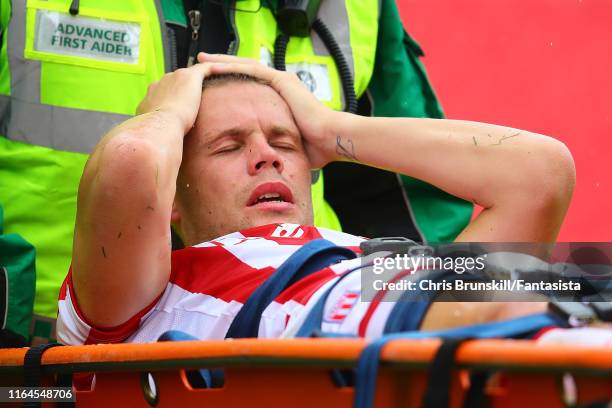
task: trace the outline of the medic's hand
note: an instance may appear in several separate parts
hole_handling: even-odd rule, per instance
[[[254,60],[225,55],[200,53],[197,60],[201,63],[211,63],[211,74],[240,73],[260,78],[268,82],[283,98],[290,107],[295,121],[302,135],[306,152],[313,168],[321,168],[332,161],[340,160],[335,148],[336,144],[333,128],[334,124],[338,122],[340,113],[336,112],[322,104],[302,83],[295,74],[276,70],[261,64]]]
[[[180,121],[184,128],[184,134],[187,134],[194,124],[200,107],[202,91],[202,85],[204,78],[210,74],[211,64],[197,64],[187,68],[179,69],[175,71],[164,75],[161,80],[150,85],[147,94],[136,110],[138,115],[156,111],[162,111],[175,115]]]

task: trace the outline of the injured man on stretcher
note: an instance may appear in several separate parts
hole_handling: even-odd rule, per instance
[[[459,242],[554,242],[571,199],[575,176],[573,160],[567,148],[556,139],[516,129],[467,121],[414,118],[374,118],[333,111],[319,102],[292,73],[277,71],[249,60],[230,56],[200,54],[197,65],[170,73],[151,86],[136,116],[115,127],[98,143],[85,168],[79,191],[72,266],[60,293],[57,339],[66,344],[79,344],[156,341],[167,330],[179,330],[201,339],[225,339],[233,320],[252,293],[266,281],[285,260],[310,241],[321,238],[358,252],[363,238],[314,226],[311,196],[311,171],[334,161],[353,161],[416,177],[484,208],[457,238]],[[296,333],[307,312],[339,278],[349,274],[326,299],[322,330],[374,338],[381,335],[390,307],[360,299],[359,258],[322,266],[312,274],[288,283],[259,315],[258,337],[289,337]],[[530,302],[433,302],[419,323],[419,330],[434,330],[508,319],[546,311],[546,301]],[[173,226],[188,247],[171,252],[169,225]]]

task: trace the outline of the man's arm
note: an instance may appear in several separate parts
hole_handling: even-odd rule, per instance
[[[158,83],[151,86],[147,96],[138,109],[141,114],[112,129],[95,148],[84,170],[79,189],[72,264],[73,282],[79,306],[89,321],[98,326],[114,326],[122,323],[151,303],[163,290],[169,280],[170,266],[170,217],[176,185],[176,179],[182,156],[183,137],[193,125],[200,105],[202,81],[209,68],[207,64],[169,73]]]
[[[344,160],[353,160],[407,174],[428,182],[452,194],[480,205],[484,208],[481,214],[469,224],[456,241],[554,242],[570,202],[575,180],[575,170],[570,153],[563,144],[551,138],[516,129],[473,122],[430,119],[388,118],[368,118],[340,113],[332,123],[329,137],[335,136],[336,152]],[[546,312],[548,304],[540,301],[511,303],[499,302],[433,302],[421,325],[421,330],[437,330],[509,319],[523,315]]]
[[[428,182],[452,194],[482,206],[484,210],[458,237],[457,241],[554,242],[571,198],[574,184],[574,168],[571,156],[566,147],[555,139],[512,128],[466,121],[413,118],[369,118],[339,113],[330,128],[327,139],[334,139],[336,155],[345,160],[352,160],[406,174]]]
[[[336,153],[345,160],[354,160],[406,174],[422,179],[450,193],[483,206],[485,210],[458,236],[457,241],[554,242],[571,198],[575,177],[572,157],[563,144],[551,138],[516,129],[472,122],[430,119],[388,118],[368,118],[340,113],[332,123],[330,133],[336,137]],[[547,305],[540,297],[539,302],[506,303],[502,302],[434,302],[429,309],[421,326],[421,330],[437,330],[509,319],[526,314],[546,312]]]

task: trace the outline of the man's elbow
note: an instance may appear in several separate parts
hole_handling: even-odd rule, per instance
[[[158,188],[159,166],[161,159],[161,154],[158,148],[149,140],[125,134],[127,135],[118,135],[110,140],[100,149],[94,155],[91,160],[95,162],[88,177],[92,186],[106,195],[125,194],[127,190],[133,192],[147,190],[152,192]]]
[[[536,203],[538,203],[544,208],[554,208],[565,213],[573,195],[576,179],[576,173],[574,161],[570,151],[565,144],[555,139],[548,139],[543,150],[540,162],[535,165],[539,172],[536,176],[536,185],[532,186],[534,190],[533,194]]]
[[[568,148],[560,141],[550,138],[543,139],[536,152],[532,151],[528,160],[520,164],[522,176],[518,186],[521,192],[510,200],[515,212],[517,210],[524,215],[529,214],[537,220],[542,230],[542,236],[556,236],[569,207],[574,189],[576,176],[573,158]]]

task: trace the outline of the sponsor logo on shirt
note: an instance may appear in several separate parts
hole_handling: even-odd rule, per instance
[[[280,238],[300,238],[304,235],[304,231],[299,224],[279,224],[276,228],[271,235],[271,237]]]

